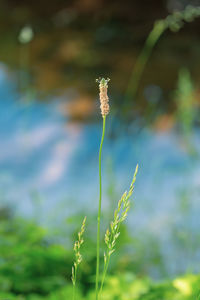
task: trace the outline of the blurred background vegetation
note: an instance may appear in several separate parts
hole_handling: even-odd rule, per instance
[[[200,187],[200,141],[199,136],[200,84],[200,0],[131,1],[77,0],[40,1],[0,0],[0,243],[0,300],[71,299],[72,292],[71,277],[71,268],[73,261],[73,244],[83,216],[87,215],[88,219],[83,250],[83,263],[80,269],[77,299],[94,299],[95,246],[98,175],[97,165],[101,123],[96,78],[102,76],[111,78],[109,89],[111,107],[104,151],[103,179],[103,211],[102,234],[107,226],[120,195],[128,185],[136,163],[140,166],[132,207],[128,222],[123,226],[116,252],[112,257],[108,279],[101,299],[169,300],[200,299],[200,265],[199,261],[200,233],[199,205]]]

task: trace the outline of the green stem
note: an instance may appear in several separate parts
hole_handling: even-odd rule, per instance
[[[73,300],[75,300],[75,284],[73,284]]]
[[[102,278],[101,284],[99,292],[99,295],[102,291],[104,283],[108,268],[110,260],[110,256],[111,256],[109,253],[109,248],[107,251],[107,256],[106,254],[107,259],[105,264],[104,262],[104,268]],[[119,228],[121,223],[120,221],[117,226],[117,230],[116,233],[120,232],[119,231]]]
[[[74,270],[74,278],[73,291],[73,300],[75,300],[76,292],[76,281],[77,267],[75,267]]]
[[[96,300],[98,300],[98,296],[99,278],[99,270],[100,252],[100,228],[101,210],[102,191],[101,174],[101,157],[103,142],[104,140],[105,130],[106,116],[104,116],[103,119],[103,126],[101,142],[99,152],[99,205],[98,209],[97,228],[97,249],[96,268]]]
[[[103,287],[105,279],[107,272],[110,259],[110,255],[108,255],[107,261],[105,265],[104,264],[104,269],[102,277],[101,286],[100,287],[99,294],[101,294]]]

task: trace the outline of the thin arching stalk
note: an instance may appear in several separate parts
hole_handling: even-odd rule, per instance
[[[159,39],[162,35],[168,28],[174,32],[178,32],[183,26],[185,22],[191,22],[200,16],[200,7],[194,7],[189,5],[183,10],[178,12],[176,11],[170,15],[169,15],[164,19],[155,22],[154,26],[152,30],[148,36],[144,46],[136,62],[128,83],[127,88],[125,93],[125,97],[128,103],[135,98],[137,93],[139,84],[145,67],[155,46]],[[127,110],[129,107],[126,102]]]
[[[138,88],[139,83],[145,67],[148,61],[154,47],[158,40],[165,30],[166,28],[162,22],[158,22],[156,23],[155,23],[154,27],[150,33],[140,54],[137,60],[130,78],[125,95],[125,98],[129,101],[130,101],[135,98]]]
[[[99,271],[100,253],[100,229],[101,211],[102,192],[102,188],[101,171],[101,157],[102,149],[105,133],[106,116],[103,116],[103,125],[101,142],[99,152],[99,205],[98,209],[97,228],[97,250],[96,269],[96,300],[98,300],[98,296],[99,280]]]

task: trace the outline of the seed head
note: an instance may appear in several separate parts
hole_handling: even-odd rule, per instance
[[[102,117],[104,117],[109,114],[109,99],[107,94],[108,84],[108,83],[110,80],[109,78],[105,79],[106,78],[100,78],[95,81],[99,83],[99,92],[100,102],[100,106]]]
[[[120,234],[120,227],[127,217],[128,212],[130,208],[130,203],[129,199],[132,195],[134,188],[134,184],[136,180],[136,176],[138,171],[138,166],[137,164],[134,174],[128,193],[126,190],[122,196],[118,203],[116,210],[114,212],[114,216],[113,220],[110,224],[110,225],[105,234],[105,243],[107,247],[107,251],[104,254],[104,261],[106,264],[108,260],[111,255],[115,250],[115,248],[116,242]]]
[[[86,220],[86,216],[83,220],[81,228],[78,234],[78,239],[74,244],[74,249],[75,259],[74,264],[72,268],[72,282],[74,286],[76,283],[76,274],[78,266],[82,261],[82,256],[80,252],[81,245],[82,245],[84,241],[83,239],[83,235],[85,230]]]

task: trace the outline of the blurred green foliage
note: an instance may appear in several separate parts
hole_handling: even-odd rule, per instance
[[[102,294],[102,300],[114,299],[117,300],[131,300],[129,299],[138,300],[178,300],[195,299],[197,298],[200,284],[200,276],[188,275],[169,281],[155,283],[151,280],[147,278],[137,278],[132,274],[126,273],[126,274],[115,276],[110,277],[107,285],[104,290]],[[89,300],[92,300],[94,297],[92,293],[88,297]]]
[[[0,289],[1,293],[11,292],[15,295],[23,293],[24,295],[32,293],[47,294],[51,291],[60,288],[66,284],[66,276],[70,277],[71,265],[71,252],[69,253],[63,246],[50,244],[47,238],[45,238],[46,234],[45,230],[40,227],[21,219],[11,219],[7,220],[2,220],[0,226],[0,233],[1,237],[0,246]]]
[[[61,300],[71,299],[72,295],[71,272],[73,257],[72,249],[71,245],[67,248],[57,242],[56,244],[52,242],[52,237],[48,231],[33,223],[26,220],[7,217],[1,219],[0,228],[0,299],[33,300],[45,299],[52,300],[57,299]],[[131,299],[140,300],[154,299],[171,300],[197,299],[200,287],[200,276],[196,275],[187,275],[183,277],[168,281],[156,283],[145,276],[139,277],[122,268],[121,270],[115,269],[114,275],[109,276],[102,294],[102,299],[125,300]],[[82,272],[79,279],[82,284],[78,284],[77,299],[94,299],[94,291],[88,283],[91,279],[92,272],[93,258],[95,255],[95,248],[90,245],[90,250],[93,254],[89,253],[84,255],[85,262],[83,264]],[[86,259],[89,258],[89,263]]]

